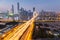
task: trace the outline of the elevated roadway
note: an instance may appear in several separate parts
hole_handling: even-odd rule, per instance
[[[33,28],[32,26],[33,26],[32,22],[33,24],[35,20],[38,15],[37,13],[36,15],[31,18],[30,20],[25,23],[21,25],[19,25],[7,32],[2,36],[1,40],[20,40],[18,39],[23,40],[30,40]],[[25,33],[28,35],[23,34]],[[24,38],[24,39],[21,38],[25,37]],[[31,26],[30,27],[30,25],[31,25]],[[26,31],[27,31],[28,32],[26,32]],[[24,35],[25,35],[25,36],[24,37]]]

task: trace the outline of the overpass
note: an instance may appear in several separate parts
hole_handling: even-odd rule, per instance
[[[32,37],[32,33],[34,26],[34,22],[36,18],[38,15],[37,13],[36,15],[31,18],[30,20],[23,24],[22,25],[18,24],[19,25],[9,31],[3,34],[0,38],[0,40],[32,40],[31,37]]]

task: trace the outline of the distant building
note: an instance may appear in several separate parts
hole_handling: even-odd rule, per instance
[[[8,18],[8,12],[0,12],[0,18],[4,18],[2,19],[7,18]]]
[[[14,5],[12,5],[12,12],[14,15]]]
[[[28,10],[28,20],[32,18],[33,16],[33,12],[30,11],[32,10]]]
[[[8,18],[10,19],[14,19],[14,4],[13,6],[12,4],[11,9],[8,14]]]
[[[57,18],[55,19],[60,20],[60,13],[57,13]]]
[[[38,18],[40,18],[37,20],[56,20],[57,14],[56,16],[56,12],[52,12],[44,11],[42,10],[39,14]]]
[[[17,6],[17,11],[19,15],[18,14],[18,19],[21,20],[28,20],[32,18],[33,12],[32,14],[31,10],[27,11],[23,8],[19,8],[20,6],[18,1]],[[15,19],[17,16],[14,15]],[[32,9],[35,10],[35,8]]]
[[[36,10],[35,12],[35,7],[33,7],[33,15],[34,17]]]
[[[19,20],[19,14],[14,14],[14,20]]]
[[[19,3],[18,1],[17,6],[17,10],[19,14],[19,6],[20,8]]]
[[[35,7],[33,7],[33,17],[37,15],[38,14],[39,14],[35,9]],[[37,20],[39,18],[37,17],[35,20]]]
[[[28,12],[25,10],[23,9],[25,8],[21,8],[19,11],[20,15],[18,16],[20,16],[20,20],[28,20]]]
[[[33,7],[33,13],[35,11],[35,7]]]
[[[20,10],[19,8],[19,16],[20,20],[28,20],[32,18],[33,12],[32,14],[31,10],[26,11],[26,10],[23,9],[25,8],[21,8]]]

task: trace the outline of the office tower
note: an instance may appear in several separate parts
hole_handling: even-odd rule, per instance
[[[12,5],[12,13],[14,13],[14,5]]]
[[[12,5],[12,10],[11,8],[12,13],[10,13],[11,18],[14,20],[14,5]]]
[[[17,4],[17,10],[19,14],[19,1]]]
[[[35,11],[35,7],[33,7],[33,13]]]
[[[33,16],[35,16],[37,12],[35,11],[35,7],[33,7]]]
[[[18,20],[22,19],[20,17],[21,15],[20,14],[19,3],[18,1],[17,3],[17,12],[19,15],[19,16]]]

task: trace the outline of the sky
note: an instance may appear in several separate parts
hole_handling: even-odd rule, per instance
[[[46,11],[58,11],[56,12],[60,11],[60,0],[0,0],[0,10],[10,10],[11,8],[12,3],[14,6],[14,10],[17,11],[16,8],[17,10],[17,2],[21,3],[20,4],[20,9],[22,7],[27,10],[32,10],[33,8],[34,7],[35,7],[37,11],[45,10]]]

